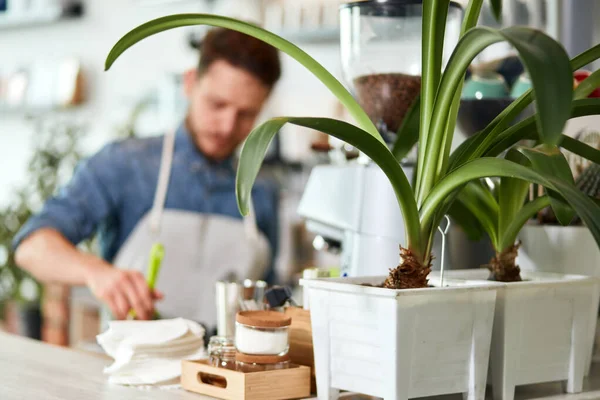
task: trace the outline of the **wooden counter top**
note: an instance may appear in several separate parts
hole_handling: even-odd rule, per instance
[[[39,399],[50,400],[211,400],[212,398],[189,392],[182,389],[166,390],[155,389],[145,390],[109,384],[103,372],[103,368],[111,363],[110,359],[90,353],[55,346],[5,333],[0,331],[0,399],[5,400]],[[594,364],[590,378],[586,380],[584,387],[585,392],[577,394],[563,394],[559,382],[521,387],[517,387],[516,400],[591,400],[600,398],[600,365]],[[426,398],[430,400],[460,400],[463,396],[455,395]],[[345,399],[354,399],[358,397],[349,396]],[[491,392],[485,397],[491,399]]]
[[[168,390],[145,390],[109,384],[107,378],[103,373],[103,368],[111,363],[110,359],[78,351],[50,345],[40,342],[0,332],[0,399],[5,400],[40,399],[51,400],[208,400],[212,398],[188,392],[182,389]]]

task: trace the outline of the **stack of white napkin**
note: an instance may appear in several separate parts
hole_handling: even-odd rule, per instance
[[[107,354],[114,359],[114,363],[105,368],[104,372],[109,375],[109,383],[146,386],[177,385],[181,374],[181,360],[203,359],[207,357],[204,347],[204,328],[195,322],[180,318],[175,319],[150,321],[113,321],[109,323],[109,330],[97,336],[97,341]]]

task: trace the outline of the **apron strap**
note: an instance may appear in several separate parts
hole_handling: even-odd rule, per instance
[[[160,226],[166,198],[173,159],[175,140],[175,132],[171,131],[164,136],[160,167],[157,186],[155,193],[154,201],[150,217],[150,227],[153,234],[158,235],[160,231]],[[250,199],[249,210],[248,215],[244,217],[244,225],[246,236],[250,239],[256,239],[259,235],[252,199]]]
[[[158,235],[160,228],[160,224],[166,198],[173,158],[175,139],[175,131],[170,131],[164,136],[160,167],[157,187],[155,193],[154,201],[150,219],[150,226],[153,233]]]

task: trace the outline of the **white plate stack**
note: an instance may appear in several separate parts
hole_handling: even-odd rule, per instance
[[[109,382],[122,385],[153,386],[178,385],[181,373],[181,361],[203,359],[207,357],[204,347],[204,328],[195,322],[179,318],[175,319],[150,321],[114,321],[109,323],[109,330],[97,336],[97,341],[107,354],[114,359],[113,364],[105,368],[104,373],[109,375]]]

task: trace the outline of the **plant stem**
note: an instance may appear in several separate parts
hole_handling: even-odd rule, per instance
[[[514,244],[519,233],[530,218],[531,218],[536,214],[543,209],[550,206],[550,199],[546,194],[528,203],[518,211],[514,218],[503,231],[498,231],[499,242],[494,244],[496,250],[509,248],[510,246]]]

